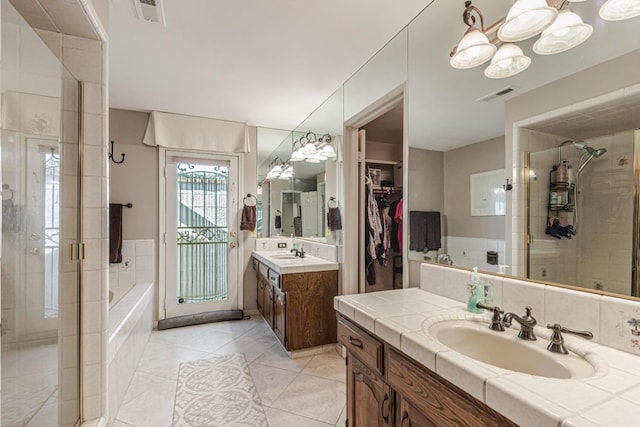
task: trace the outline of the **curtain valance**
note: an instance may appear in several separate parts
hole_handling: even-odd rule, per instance
[[[178,149],[189,149],[222,152],[227,153],[245,153],[250,151],[247,125],[244,123],[184,115],[153,111],[150,116],[143,141],[147,145]]]

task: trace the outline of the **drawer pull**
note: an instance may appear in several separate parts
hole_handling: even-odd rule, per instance
[[[363,349],[364,347],[362,341],[358,339],[354,338],[353,339],[350,335],[349,338],[348,342],[352,345],[358,348]]]
[[[381,404],[381,415],[386,424],[390,423],[389,422],[389,397],[387,393],[385,393],[383,400]],[[386,410],[385,412],[385,408],[386,406]]]
[[[411,427],[411,420],[409,419],[409,415],[407,411],[405,410],[403,413],[402,419],[401,420],[400,427],[405,427],[405,421],[408,420],[408,422],[407,427]]]

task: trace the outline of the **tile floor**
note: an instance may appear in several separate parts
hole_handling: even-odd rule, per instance
[[[167,427],[171,425],[175,390],[180,363],[205,358],[215,354],[244,353],[257,389],[261,396],[270,427],[313,427],[344,426],[346,395],[344,359],[337,353],[332,352],[302,358],[290,359],[262,318],[258,316],[247,320],[216,323],[153,332],[118,412],[113,427]]]

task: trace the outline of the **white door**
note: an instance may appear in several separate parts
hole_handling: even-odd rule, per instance
[[[238,288],[238,185],[238,158],[231,156],[165,151],[165,200],[164,243],[165,293],[164,306],[166,318],[212,311],[239,309]]]

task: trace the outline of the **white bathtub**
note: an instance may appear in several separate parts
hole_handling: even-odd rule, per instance
[[[153,328],[153,302],[154,288],[153,283],[140,283],[134,285],[117,303],[110,308],[109,313],[108,370],[108,401],[109,415],[108,426],[114,420],[136,368],[142,356],[145,347]]]

